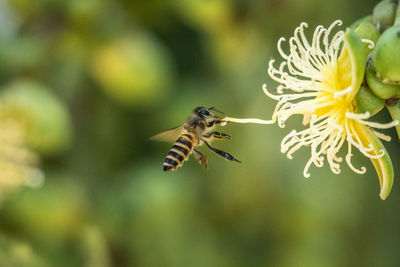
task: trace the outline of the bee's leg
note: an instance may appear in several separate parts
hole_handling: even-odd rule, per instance
[[[203,137],[210,138],[210,137],[220,140],[228,140],[232,137],[228,134],[222,133],[214,131],[209,133],[208,133]]]
[[[207,127],[211,127],[215,125],[221,124],[223,121],[220,119],[216,119],[212,121],[210,121],[207,125]]]
[[[202,140],[210,150],[211,150],[222,157],[224,157],[224,158],[229,160],[234,161],[241,163],[242,162],[236,159],[230,154],[221,150],[211,147],[207,141],[203,139]]]
[[[208,165],[207,164],[207,157],[201,153],[201,152],[196,149],[193,150],[195,156],[198,160],[201,165],[203,165],[207,170]]]

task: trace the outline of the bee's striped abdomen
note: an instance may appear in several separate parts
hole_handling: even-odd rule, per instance
[[[166,171],[174,170],[182,165],[183,162],[188,159],[188,157],[192,151],[195,140],[195,137],[193,133],[185,133],[180,136],[175,143],[167,155],[164,161],[163,166],[163,170]]]

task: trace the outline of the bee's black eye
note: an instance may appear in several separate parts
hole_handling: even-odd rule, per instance
[[[197,111],[199,115],[204,116],[210,116],[210,112],[208,110],[204,109],[198,109],[198,111]]]

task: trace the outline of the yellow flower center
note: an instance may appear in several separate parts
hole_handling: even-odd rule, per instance
[[[281,47],[281,43],[286,40],[282,37],[278,43],[278,50],[284,60],[278,68],[274,67],[274,60],[270,61],[268,70],[269,76],[280,84],[277,88],[278,95],[273,95],[264,87],[264,92],[270,97],[278,101],[272,119],[277,121],[280,127],[284,127],[287,119],[293,115],[299,114],[304,116],[303,123],[307,128],[301,131],[292,131],[282,140],[281,151],[291,159],[293,153],[302,147],[307,146],[311,147],[311,156],[306,165],[303,173],[306,178],[310,176],[308,171],[311,165],[322,167],[326,158],[333,173],[340,174],[340,163],[343,159],[337,154],[347,140],[348,150],[345,159],[347,164],[355,172],[362,173],[366,171],[365,167],[358,169],[351,164],[352,152],[352,147],[356,147],[360,152],[371,159],[381,158],[384,154],[383,150],[376,150],[366,138],[364,132],[368,127],[383,128],[392,127],[398,123],[397,121],[386,124],[365,121],[370,117],[370,113],[356,114],[354,100],[363,79],[364,74],[365,58],[360,57],[355,49],[365,48],[359,37],[351,33],[345,34],[342,30],[330,36],[332,30],[336,25],[340,25],[342,21],[335,21],[328,29],[318,25],[313,35],[313,39],[310,44],[304,34],[305,22],[296,28],[294,36],[289,39],[289,54],[285,53]],[[378,137],[388,138],[382,134],[376,133]]]

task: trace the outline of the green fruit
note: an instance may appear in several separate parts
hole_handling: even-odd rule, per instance
[[[372,21],[377,27],[381,32],[383,32],[387,29],[393,25],[394,21],[396,8],[397,4],[394,1],[390,0],[385,0],[378,3],[373,10]]]
[[[385,105],[385,101],[383,99],[379,98],[366,86],[361,86],[361,87],[358,92],[355,99],[356,103],[356,112],[359,113],[364,113],[369,112],[372,116],[379,112]]]
[[[374,69],[378,76],[383,82],[388,83],[400,83],[400,25],[396,25],[386,30],[381,36],[377,43],[374,51],[372,63]]]
[[[366,79],[369,87],[374,94],[382,99],[387,99],[395,97],[400,96],[400,85],[384,83],[377,77],[372,69],[372,65],[368,64],[366,71]]]

